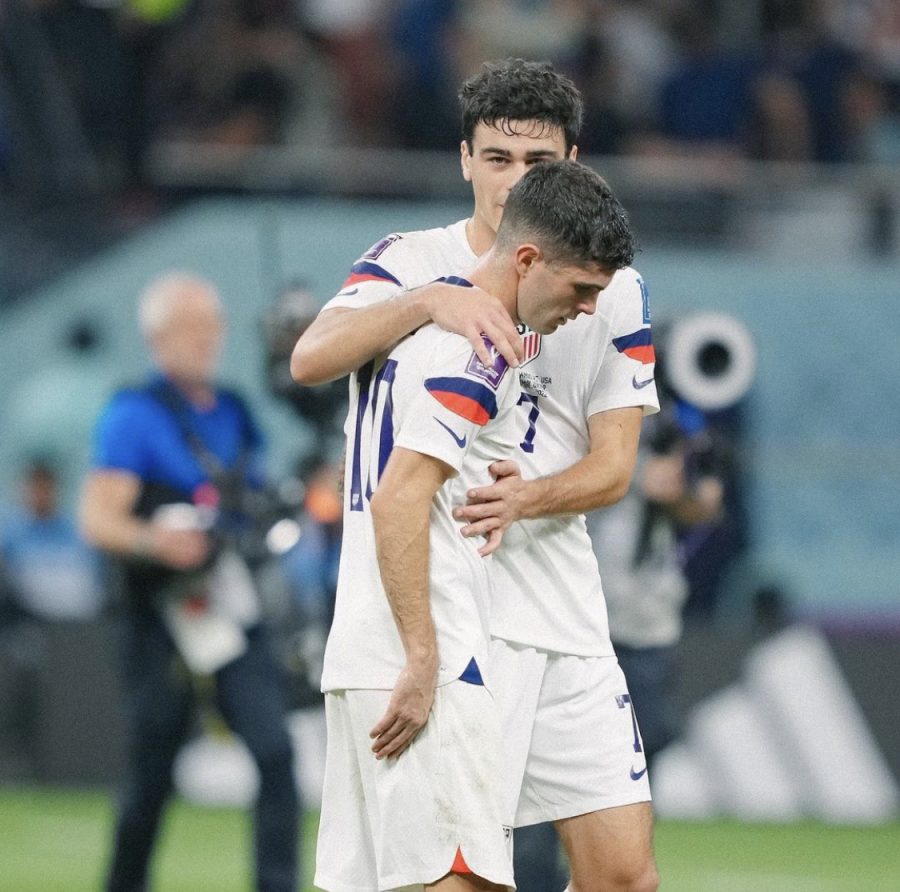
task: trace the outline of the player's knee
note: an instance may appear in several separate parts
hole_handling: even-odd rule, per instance
[[[651,861],[646,867],[642,873],[632,884],[627,887],[627,892],[657,892],[660,884],[660,878],[655,863]]]
[[[574,877],[565,892],[657,892],[660,882],[658,871],[652,857],[648,862],[642,865],[631,865],[605,875],[579,879]]]

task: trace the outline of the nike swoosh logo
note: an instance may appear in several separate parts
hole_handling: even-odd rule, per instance
[[[339,292],[338,296],[349,296],[354,295],[359,291],[358,287],[351,290],[347,290]]]
[[[641,389],[647,386],[654,381],[654,377],[650,377],[650,378],[644,381],[640,382],[637,379],[636,374],[633,378],[633,387],[636,389]]]
[[[460,437],[447,425],[438,418],[433,416],[436,421],[447,431],[449,432],[459,447],[464,448],[466,444],[467,435]]]
[[[633,781],[638,781],[643,777],[647,770],[647,766],[639,771],[635,771],[633,767],[630,770],[630,776]]]

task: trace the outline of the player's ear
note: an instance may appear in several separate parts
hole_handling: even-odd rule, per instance
[[[464,180],[470,183],[472,179],[471,168],[471,155],[469,149],[468,143],[465,139],[460,142],[460,153],[462,173]]]
[[[568,154],[568,159],[573,161],[577,159],[578,149],[578,145],[573,145],[570,150]]]
[[[536,263],[542,259],[542,253],[540,248],[532,243],[526,243],[518,246],[515,253],[516,268],[520,278],[528,274]]]

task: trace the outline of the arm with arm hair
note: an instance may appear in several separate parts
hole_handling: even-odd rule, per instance
[[[393,451],[371,501],[371,507],[380,573],[406,656],[406,664],[397,681],[386,714],[372,729],[373,751],[378,759],[400,755],[427,722],[434,698],[439,660],[436,635],[430,609],[429,586],[430,515],[434,496],[453,472],[448,465],[436,458],[399,447]]]

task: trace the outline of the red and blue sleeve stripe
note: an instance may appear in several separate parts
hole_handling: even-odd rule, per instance
[[[360,261],[352,266],[350,274],[343,284],[342,288],[354,284],[366,281],[379,281],[392,283],[402,287],[402,283],[395,277],[380,266],[374,263],[367,261]]]
[[[652,341],[650,328],[642,328],[634,333],[613,339],[613,343],[619,352],[639,361],[643,364],[655,363],[655,353]]]
[[[463,378],[449,377],[427,378],[424,386],[439,403],[457,415],[480,426],[484,425],[497,414],[496,396],[490,389],[482,384]]]

